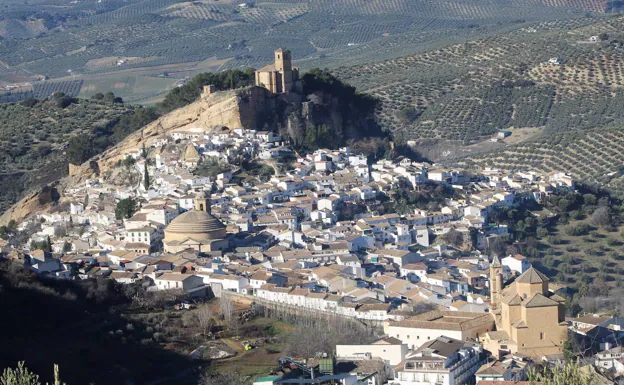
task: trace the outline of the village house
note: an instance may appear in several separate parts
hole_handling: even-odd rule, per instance
[[[463,341],[467,339],[476,339],[484,335],[488,332],[494,330],[494,319],[490,314],[486,313],[456,312],[458,311],[435,311],[404,319],[403,321],[390,321],[384,324],[384,332],[388,335],[396,338],[407,344],[410,349],[415,349],[427,342],[442,336],[453,338]]]
[[[181,290],[186,293],[192,290],[204,285],[203,279],[200,277],[195,275],[174,273],[164,273],[157,276],[154,280],[155,285],[158,290]]]
[[[479,368],[481,364],[480,354],[482,350],[479,344],[470,343],[444,336],[441,336],[425,343],[413,353],[408,355],[401,363],[394,368],[395,375],[393,382],[400,385],[425,384],[463,385],[473,383],[474,374]]]

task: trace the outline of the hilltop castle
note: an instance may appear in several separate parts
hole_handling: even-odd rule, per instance
[[[532,267],[518,277],[515,281],[504,287],[503,276],[503,268],[497,256],[490,265],[490,280],[491,306],[497,330],[486,334],[484,344],[487,349],[497,356],[501,352],[519,353],[534,357],[541,357],[548,355],[561,354],[563,344],[567,337],[567,324],[565,320],[564,297],[549,292],[549,281],[547,277]]]
[[[291,92],[301,92],[302,86],[299,76],[299,68],[292,67],[291,51],[280,48],[274,52],[274,64],[268,65],[260,69],[255,72],[255,85],[261,87],[268,89],[272,93],[277,94]]]

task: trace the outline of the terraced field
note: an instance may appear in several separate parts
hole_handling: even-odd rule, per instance
[[[518,145],[508,147],[503,150],[458,160],[454,164],[465,167],[491,167],[510,171],[529,170],[538,170],[548,172],[565,172],[569,173],[582,182],[608,190],[620,196],[624,196],[624,169],[622,169],[622,159],[624,159],[624,132],[621,127],[617,127],[571,134],[555,134]]]
[[[458,141],[465,145],[485,140],[502,129],[519,128],[543,129],[545,133],[561,132],[608,126],[624,119],[624,93],[620,92],[623,84],[622,59],[624,52],[624,16],[600,19],[584,18],[542,22],[504,33],[414,55],[363,65],[337,68],[334,72],[342,79],[379,98],[382,102],[377,114],[382,127],[400,134],[401,139],[411,140],[430,139]],[[553,58],[561,58],[562,64],[554,65],[546,64]],[[599,35],[603,40],[591,43],[590,38]]]
[[[508,29],[518,29],[527,23],[582,16],[587,12],[605,12],[604,4],[594,0],[525,0],[518,2],[503,0],[449,0],[434,2],[419,0],[276,0],[258,1],[251,7],[239,6],[243,1],[118,0],[108,0],[104,2],[79,2],[61,7],[54,2],[8,3],[0,23],[0,62],[0,79],[19,71],[28,73],[33,80],[44,75],[53,78],[65,77],[70,72],[88,82],[90,76],[129,70],[205,61],[209,57],[229,60],[222,69],[264,65],[272,59],[272,51],[278,47],[290,48],[303,69],[315,66],[333,68],[390,59],[448,45],[458,41],[473,40]],[[117,65],[115,58],[126,58],[122,65]]]

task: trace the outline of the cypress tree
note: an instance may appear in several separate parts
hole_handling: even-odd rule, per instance
[[[50,252],[52,252],[52,243],[50,237],[51,236],[47,236],[46,244],[45,247],[45,251]]]
[[[147,161],[145,161],[144,170],[144,184],[145,190],[148,190],[150,185],[150,181],[147,164]]]

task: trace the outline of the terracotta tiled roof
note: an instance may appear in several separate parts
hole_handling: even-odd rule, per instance
[[[430,329],[449,330],[468,330],[481,325],[494,322],[492,315],[488,313],[460,312],[459,311],[433,311],[400,321],[390,322],[390,326]]]
[[[536,293],[528,301],[524,303],[524,306],[528,308],[541,307],[553,306],[558,305],[558,302],[546,297],[539,293]]]
[[[548,278],[542,273],[535,269],[536,268],[531,267],[518,278],[515,282],[522,283],[536,283],[549,282]]]

